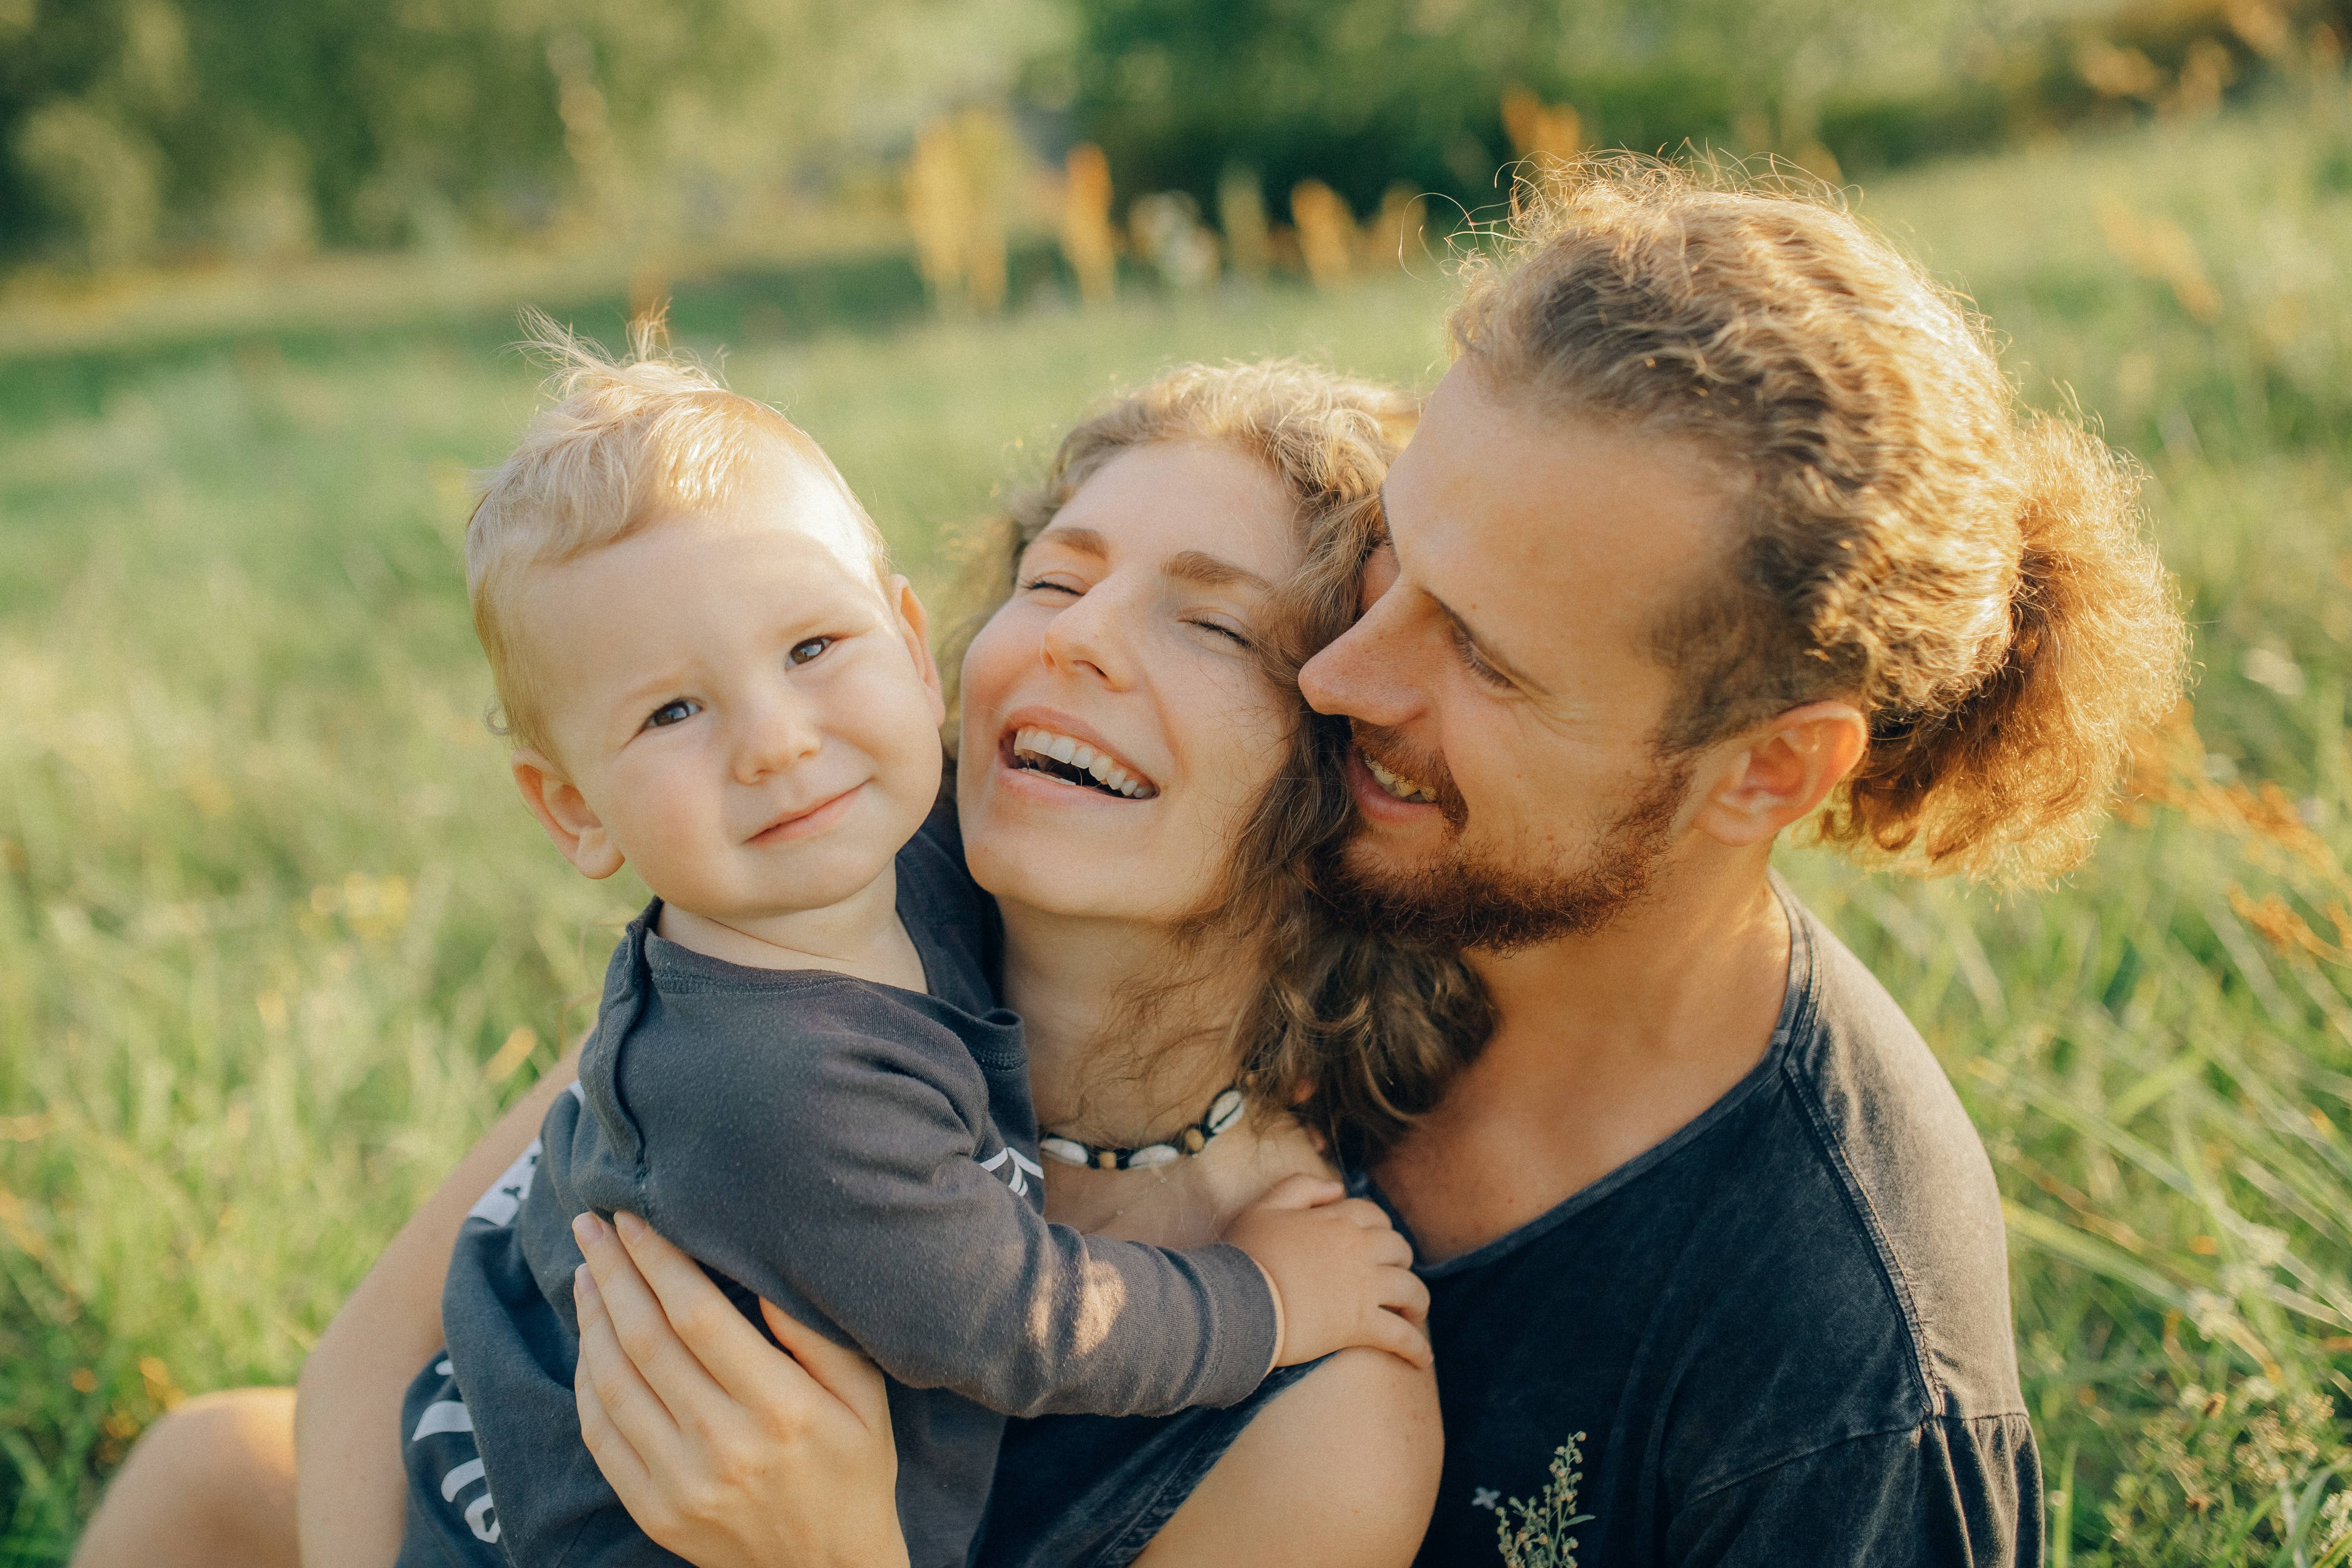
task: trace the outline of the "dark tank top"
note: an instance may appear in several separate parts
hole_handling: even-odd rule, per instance
[[[1272,1371],[1249,1397],[1224,1408],[1194,1407],[1166,1416],[1050,1415],[1008,1422],[982,1532],[970,1558],[971,1568],[1124,1568],[1138,1556],[1250,1424],[1272,1401],[1325,1363],[1318,1361]]]

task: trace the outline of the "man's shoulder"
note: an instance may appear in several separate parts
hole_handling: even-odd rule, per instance
[[[1790,994],[1767,1056],[1743,1081],[1674,1136],[1511,1237],[1428,1272],[1449,1447],[1438,1531],[1452,1544],[1432,1563],[1489,1543],[1498,1499],[1539,1492],[1549,1457],[1571,1436],[1584,1445],[1597,1510],[1612,1516],[1597,1562],[1644,1560],[1645,1520],[1671,1518],[1714,1497],[1727,1508],[1836,1472],[1822,1506],[1871,1490],[1944,1438],[2031,1447],[2016,1371],[2000,1205],[1989,1162],[1948,1079],[1908,1018],[1863,965],[1793,901]]]
[[[1990,1160],[1951,1081],[1913,1023],[1875,976],[1816,918],[1792,899],[1792,1004],[1779,1050],[1791,1102],[1818,1142],[1825,1170],[1844,1193],[1859,1233],[1873,1248],[1903,1314],[1937,1415],[1966,1417],[2002,1414],[2020,1409],[2000,1202]]]
[[[1513,1236],[1429,1273],[1451,1331],[1540,1382],[1560,1342],[1631,1369],[1674,1368],[1673,1386],[1651,1393],[1707,1408],[1708,1421],[1745,1432],[1746,1457],[1932,1420],[2003,1415],[2021,1410],[1999,1196],[1988,1159],[1947,1076],[1903,1011],[1849,951],[1793,901],[1790,994],[1766,1058],[1749,1077],[1679,1132]]]

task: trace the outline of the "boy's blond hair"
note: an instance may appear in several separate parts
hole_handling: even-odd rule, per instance
[[[877,581],[887,580],[889,566],[884,540],[825,454],[813,439],[773,408],[730,391],[705,368],[663,353],[657,317],[633,325],[631,356],[617,361],[537,311],[529,311],[525,348],[552,363],[547,387],[555,401],[534,416],[511,454],[484,479],[467,534],[467,578],[474,623],[496,681],[503,730],[516,742],[551,754],[543,684],[515,633],[511,599],[522,574],[534,567],[562,563],[627,539],[665,515],[726,505],[762,442],[778,444],[835,487],[856,521]]]

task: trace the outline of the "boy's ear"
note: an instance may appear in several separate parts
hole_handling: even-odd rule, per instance
[[[935,724],[945,722],[945,710],[941,677],[928,640],[928,615],[921,602],[905,575],[893,575],[887,589],[900,625],[902,637],[930,697]]]
[[[1703,771],[1691,825],[1725,845],[1746,846],[1762,842],[1813,813],[1859,762],[1868,743],[1868,726],[1857,709],[1844,702],[1824,700],[1787,710],[1724,747]]]
[[[550,759],[534,749],[523,746],[511,753],[510,765],[518,789],[552,842],[583,874],[595,880],[608,878],[619,869],[625,859],[581,791],[568,780]]]

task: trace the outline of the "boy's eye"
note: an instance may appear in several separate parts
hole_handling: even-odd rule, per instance
[[[644,727],[649,729],[667,727],[684,721],[701,710],[700,705],[691,700],[678,699],[661,705],[648,717]]]
[[[802,665],[811,661],[825,651],[835,639],[830,637],[814,637],[796,644],[788,652],[788,661],[794,666]]]

